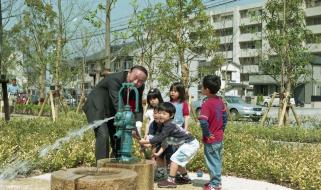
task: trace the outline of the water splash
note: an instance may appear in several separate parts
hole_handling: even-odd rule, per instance
[[[38,158],[43,158],[48,155],[49,152],[57,149],[62,145],[68,142],[72,139],[74,138],[83,136],[84,133],[90,129],[94,129],[106,122],[114,118],[115,117],[110,117],[103,120],[99,120],[94,122],[91,124],[81,128],[81,129],[74,131],[69,132],[66,136],[57,140],[53,144],[43,147],[39,152]],[[0,186],[2,180],[11,179],[15,178],[18,174],[24,174],[31,170],[34,166],[32,162],[27,160],[24,160],[16,159],[8,165],[2,169],[0,171]]]
[[[76,131],[69,132],[66,136],[57,140],[51,145],[47,146],[43,148],[39,152],[39,157],[42,158],[46,156],[50,151],[57,149],[62,145],[74,138],[77,137],[81,137],[86,131],[90,129],[94,129],[99,126],[108,121],[114,118],[115,117],[111,117],[103,120],[99,120],[97,121]]]
[[[11,179],[15,178],[18,174],[24,174],[28,172],[32,167],[32,163],[29,161],[21,160],[17,159],[8,165],[0,174],[0,181],[6,179]]]

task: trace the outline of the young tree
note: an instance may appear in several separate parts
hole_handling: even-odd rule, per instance
[[[193,0],[189,1],[181,0],[166,0],[166,6],[158,7],[157,11],[158,17],[157,25],[156,29],[161,43],[160,55],[164,58],[159,64],[160,73],[159,78],[163,85],[167,85],[173,81],[182,81],[188,90],[192,83],[200,79],[195,74],[191,74],[190,66],[196,58],[208,58],[214,55],[214,53],[217,49],[219,40],[215,36],[215,31],[210,22],[210,17],[206,14],[204,5],[201,0]],[[215,63],[215,60],[211,63]]]
[[[157,60],[160,60],[158,56],[159,50],[161,43],[159,37],[158,39],[157,31],[154,29],[158,27],[157,18],[158,20],[157,9],[160,9],[161,4],[151,5],[148,0],[148,6],[142,10],[138,10],[138,5],[137,0],[132,1],[132,5],[134,9],[134,13],[129,22],[129,32],[135,43],[134,48],[138,48],[138,51],[134,51],[134,56],[139,58],[138,59],[139,64],[146,66],[149,72],[148,86],[151,87],[155,78],[159,74],[157,70]]]
[[[307,66],[309,65],[310,55],[305,45],[305,41],[312,33],[306,28],[304,12],[302,7],[304,0],[285,0],[281,1],[277,0],[268,0],[266,4],[265,9],[263,12],[262,19],[266,24],[266,32],[265,36],[269,44],[268,53],[274,56],[274,58],[263,61],[261,65],[262,70],[276,79],[280,86],[280,94],[290,94],[293,88],[299,81],[299,79],[306,78],[310,73]],[[287,104],[286,102],[280,105],[282,111],[280,116],[279,125],[284,125],[284,115]],[[286,101],[288,96],[285,96]]]
[[[99,28],[103,25],[101,24],[104,23],[105,27],[105,45],[106,53],[105,51],[106,58],[105,65],[100,65],[101,69],[97,75],[100,76],[100,72],[105,75],[110,71],[111,67],[111,43],[110,36],[111,34],[110,25],[111,19],[110,21],[112,6],[118,1],[116,0],[106,0],[106,2],[104,6],[101,1],[100,3],[99,3],[96,9],[92,11],[87,15],[85,19],[87,20],[96,27]],[[100,11],[101,10],[105,10],[105,21],[101,20],[97,15],[98,11]]]
[[[45,98],[45,79],[47,67],[48,63],[52,61],[53,56],[53,52],[55,41],[55,35],[56,31],[54,27],[54,23],[56,15],[52,7],[49,3],[44,3],[40,0],[26,0],[25,2],[26,8],[23,12],[23,17],[21,21],[14,25],[11,31],[12,36],[15,42],[17,50],[23,53],[25,59],[25,63],[24,68],[30,72],[27,73],[32,73],[38,75],[38,82],[40,89],[40,98]]]

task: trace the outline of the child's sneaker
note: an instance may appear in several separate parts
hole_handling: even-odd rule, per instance
[[[191,184],[192,182],[192,180],[186,175],[187,176],[177,175],[175,178],[176,183],[181,185],[184,184]]]
[[[166,168],[158,168],[155,170],[154,181],[160,181],[166,179],[168,178],[166,177],[168,177]]]
[[[207,182],[204,186],[203,190],[221,190],[221,187],[213,187],[208,183]]]
[[[159,182],[158,183],[158,187],[161,188],[176,188],[177,186],[175,182],[175,179],[168,179],[170,178],[163,180]]]

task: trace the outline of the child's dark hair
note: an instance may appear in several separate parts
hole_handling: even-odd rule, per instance
[[[221,80],[219,76],[215,75],[208,75],[203,78],[203,82],[202,84],[204,88],[208,88],[210,90],[211,94],[216,94],[219,90],[221,86]]]
[[[152,99],[153,99],[157,98],[159,102],[159,103],[163,103],[164,102],[161,94],[160,90],[156,88],[152,88],[154,89],[150,89],[147,94],[147,103],[149,108],[151,108],[150,101]]]
[[[159,111],[164,111],[170,114],[170,118],[173,119],[175,115],[176,110],[174,105],[172,103],[168,102],[164,102],[160,104],[159,103],[158,110]]]
[[[179,102],[183,102],[186,98],[186,94],[184,85],[182,85],[184,84],[180,82],[177,82],[173,83],[170,87],[170,91],[176,90],[179,94],[179,98],[178,96]],[[170,101],[175,101],[171,98],[170,96]]]

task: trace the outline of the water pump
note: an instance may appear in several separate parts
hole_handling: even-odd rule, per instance
[[[134,160],[131,154],[132,152],[132,130],[136,130],[134,114],[131,110],[129,103],[129,95],[131,90],[134,90],[136,96],[135,97],[135,101],[136,105],[135,106],[135,113],[140,111],[139,110],[139,96],[137,88],[135,87],[133,83],[123,83],[121,89],[119,90],[118,97],[118,111],[115,116],[114,123],[116,127],[116,132],[114,136],[114,138],[121,139],[121,144],[119,152],[116,154],[118,155],[117,160],[126,162]],[[122,95],[123,90],[127,90],[127,101],[125,106],[124,103]]]

